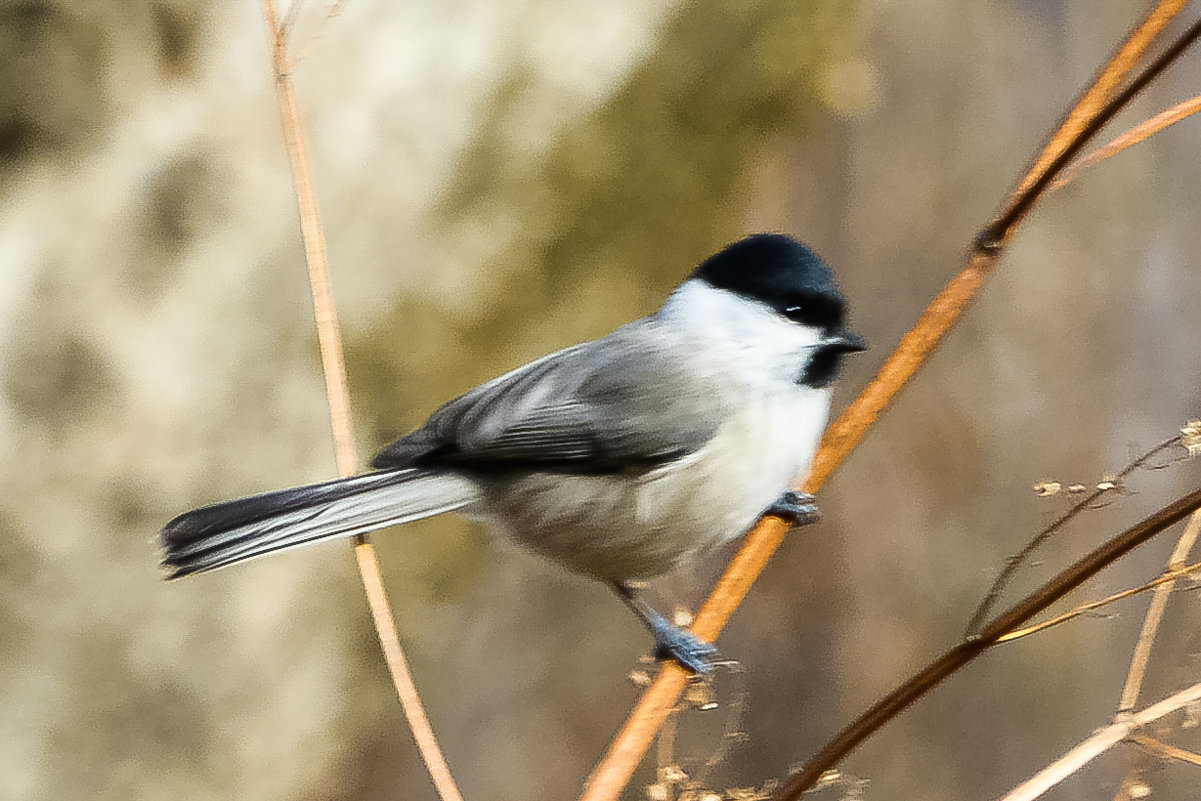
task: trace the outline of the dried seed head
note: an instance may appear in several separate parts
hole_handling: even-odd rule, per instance
[[[658,783],[645,786],[645,794],[648,801],[668,801],[669,797],[669,789],[666,784]]]
[[[718,704],[712,686],[708,681],[698,680],[689,682],[685,689],[684,699],[688,705],[701,711],[710,711],[717,708]]]
[[[658,774],[660,782],[673,785],[677,785],[687,781],[688,777],[687,773],[679,765],[667,765],[659,768]]]
[[[646,670],[638,669],[634,669],[627,674],[627,678],[631,683],[637,687],[642,688],[648,687],[652,681],[650,674]]]
[[[1201,420],[1191,420],[1181,430],[1183,446],[1187,449],[1189,457],[1195,457],[1201,455]]]
[[[1072,494],[1081,494],[1086,493],[1088,489],[1085,485],[1081,484],[1073,484],[1068,486],[1067,491]]]
[[[673,622],[676,626],[683,627],[691,626],[694,618],[691,610],[683,606],[678,605],[674,607],[672,616]]]
[[[1048,497],[1056,495],[1061,491],[1062,487],[1060,482],[1047,480],[1039,482],[1033,485],[1033,489],[1039,497]]]

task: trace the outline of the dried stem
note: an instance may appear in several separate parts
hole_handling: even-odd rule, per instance
[[[1065,118],[1012,194],[1017,196],[1029,189],[1037,177],[1047,172],[1051,164],[1084,129],[1109,99],[1125,77],[1163,30],[1187,5],[1188,0],[1161,0],[1140,25],[1135,28],[1102,68]]]
[[[1162,130],[1192,115],[1201,111],[1201,94],[1188,100],[1182,102],[1139,124],[1102,146],[1080,158],[1067,167],[1059,178],[1049,187],[1048,191],[1054,191],[1068,184],[1084,171],[1116,155],[1123,150],[1139,143]]]
[[[1130,588],[1103,598],[1080,605],[1056,617],[1011,632],[998,639],[998,644],[1011,642],[1054,627],[1087,613],[1152,589],[1162,589],[1166,584],[1169,589],[1177,579],[1201,571],[1201,562],[1175,567],[1151,581],[1137,587]]]
[[[1183,566],[1201,530],[1201,513],[1194,513],[1171,554],[1163,577],[1165,581],[1157,588],[1147,612],[1133,655],[1119,703],[1116,720],[1120,720],[1134,708],[1138,700],[1153,644],[1170,594],[1179,575],[1186,572]],[[1128,761],[1126,773],[1115,795],[1115,801],[1129,798],[1135,779],[1132,763]]]
[[[824,484],[909,379],[923,365],[970,304],[993,269],[1005,243],[1051,181],[1099,129],[1178,56],[1201,32],[1197,24],[1113,101],[1102,106],[1154,38],[1185,4],[1176,0],[1163,0],[1112,58],[1052,138],[1027,175],[1012,193],[1005,209],[976,241],[961,272],[937,295],[861,395],[830,425],[801,489],[812,494]],[[586,784],[580,801],[611,801],[618,797],[683,690],[687,679],[683,670],[670,662],[662,667],[651,687],[643,694]],[[789,530],[783,521],[768,516],[754,527],[696,617],[694,632],[708,641],[716,638]],[[854,740],[839,739],[846,749],[834,748],[832,764],[870,732]]]
[[[1034,776],[1015,788],[999,801],[1032,801],[1075,772],[1102,753],[1130,737],[1142,727],[1201,699],[1201,682],[1169,697],[1126,719],[1099,730]]]
[[[784,786],[772,801],[795,801],[820,778],[822,774],[865,739],[934,687],[997,643],[1000,638],[1040,613],[1122,556],[1183,519],[1201,507],[1201,488],[1167,506],[1093,550],[996,618],[975,637],[962,641],[893,691],[836,736],[795,775]]]
[[[1147,736],[1134,736],[1130,741],[1151,753],[1165,759],[1174,760],[1201,767],[1201,756],[1193,752],[1168,744]]]
[[[1108,491],[1099,487],[1080,500],[1054,521],[1035,535],[1018,553],[1009,558],[970,620],[966,629],[967,637],[975,634],[990,613],[1014,574],[1030,555],[1043,545],[1077,516],[1090,507]],[[1164,451],[1180,443],[1180,437],[1174,437],[1155,446],[1132,461],[1116,474],[1111,484],[1121,485],[1123,480]]]
[[[1187,525],[1169,559],[1165,572],[1169,579],[1157,587],[1143,624],[1133,655],[1126,682],[1121,695],[1118,710],[1119,715],[1133,710],[1138,701],[1152,646],[1156,637],[1168,599],[1175,585],[1175,578],[1182,573],[1189,555],[1201,530],[1201,514],[1194,514]]]
[[[337,470],[341,476],[355,473],[356,461],[349,400],[339,327],[331,288],[324,236],[294,86],[291,79],[286,26],[281,26],[273,0],[262,0],[263,12],[269,33],[274,77],[286,147],[292,167],[300,214],[306,261],[308,265],[316,324],[335,444]],[[374,549],[364,536],[355,538],[355,555],[377,633],[394,686],[416,743],[439,795],[445,801],[462,801],[424,710],[400,645],[394,621],[383,586]]]

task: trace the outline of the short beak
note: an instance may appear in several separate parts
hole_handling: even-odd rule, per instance
[[[866,350],[868,346],[865,340],[857,334],[846,329],[839,329],[823,341],[823,347],[844,352],[857,352]]]

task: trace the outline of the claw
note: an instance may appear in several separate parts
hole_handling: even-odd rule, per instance
[[[626,604],[644,623],[652,633],[654,640],[654,657],[660,660],[673,660],[694,675],[709,673],[713,658],[718,652],[715,646],[700,639],[686,630],[674,625],[635,595],[633,590],[624,583],[614,583],[613,588]]]
[[[796,526],[802,526],[817,523],[820,519],[820,513],[814,496],[804,493],[790,490],[785,492],[766,510],[765,514],[779,517]]]
[[[715,646],[700,639],[685,630],[667,623],[667,629],[655,629],[654,657],[659,660],[673,660],[691,673],[702,675],[710,671],[713,658],[719,652]]]

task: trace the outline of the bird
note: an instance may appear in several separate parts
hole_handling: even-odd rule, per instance
[[[700,263],[669,295],[657,312],[629,323],[600,338],[551,353],[466,392],[439,407],[422,426],[391,443],[373,458],[370,472],[203,506],[174,518],[162,529],[163,563],[170,579],[201,573],[298,546],[357,535],[449,512],[459,513],[576,572],[607,583],[652,632],[656,658],[676,661],[693,675],[709,671],[716,647],[666,620],[638,595],[641,582],[670,572],[744,533],[763,515],[777,515],[794,524],[812,523],[819,516],[814,497],[795,490],[805,475],[828,420],[832,389],[844,355],[866,349],[866,342],[846,326],[846,302],[828,265],[809,247],[786,233],[759,233],[738,240]]]

